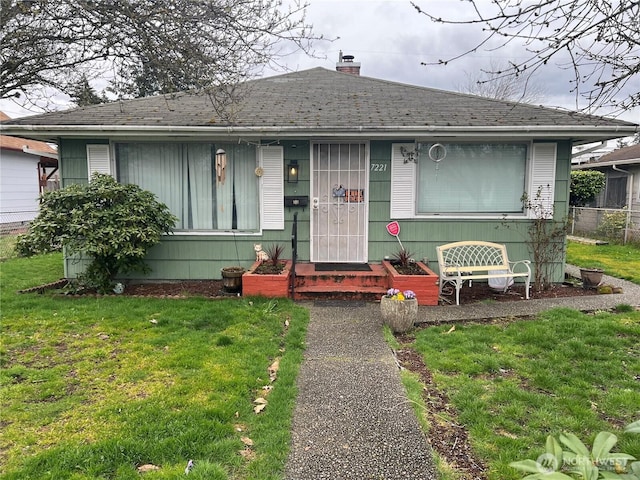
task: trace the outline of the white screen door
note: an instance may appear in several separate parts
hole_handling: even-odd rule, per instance
[[[312,196],[311,225],[312,231],[311,262],[334,262],[367,263],[368,199],[368,152],[366,143],[345,143],[341,144],[320,143],[312,145]]]

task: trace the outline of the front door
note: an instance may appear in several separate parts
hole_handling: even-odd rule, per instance
[[[312,145],[312,179],[311,192],[312,198],[311,221],[311,262],[334,262],[367,263],[368,202],[368,149],[366,143],[318,143]]]

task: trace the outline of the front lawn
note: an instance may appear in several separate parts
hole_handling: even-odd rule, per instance
[[[296,392],[295,379],[302,357],[308,312],[286,300],[228,299],[224,300],[131,298],[123,296],[74,298],[50,294],[17,294],[16,290],[54,281],[63,276],[61,255],[56,254],[26,259],[12,259],[1,264],[2,329],[1,333],[0,474],[3,479],[139,479],[142,464],[158,468],[143,475],[148,479],[183,479],[188,460],[195,461],[189,479],[275,479],[281,477],[290,441],[290,425]],[[268,369],[279,358],[276,380],[271,383]],[[253,413],[260,396],[268,402],[262,413]]]
[[[614,451],[626,452],[640,459],[640,436],[620,432],[624,426],[640,418],[640,312],[586,314],[566,309],[557,309],[545,313],[535,320],[504,321],[491,324],[459,324],[450,332],[451,325],[434,326],[418,330],[411,346],[420,353],[439,390],[445,393],[457,413],[456,421],[462,424],[469,433],[474,452],[487,465],[490,479],[501,480],[523,478],[523,474],[507,466],[510,462],[529,458],[536,459],[544,450],[547,435],[571,431],[589,445],[600,430],[609,430],[618,435],[621,441]],[[438,412],[439,421],[450,421],[446,413]],[[424,399],[427,409],[436,402]]]
[[[640,248],[634,245],[597,245],[583,244],[575,242],[569,242],[567,249],[567,263],[581,267],[592,268],[602,268],[607,275],[632,281],[633,283],[640,284]]]

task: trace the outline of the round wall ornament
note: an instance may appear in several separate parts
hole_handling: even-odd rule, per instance
[[[429,149],[428,153],[429,157],[433,162],[438,163],[446,157],[447,153],[446,147],[439,143],[437,143],[432,145]]]
[[[255,170],[255,175],[258,177],[262,177],[264,173],[264,171],[262,167],[257,167]]]

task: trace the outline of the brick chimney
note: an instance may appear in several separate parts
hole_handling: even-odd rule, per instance
[[[340,72],[360,76],[360,68],[361,64],[358,62],[354,62],[354,55],[343,55],[343,51],[339,51],[339,59],[336,65],[336,70]]]

